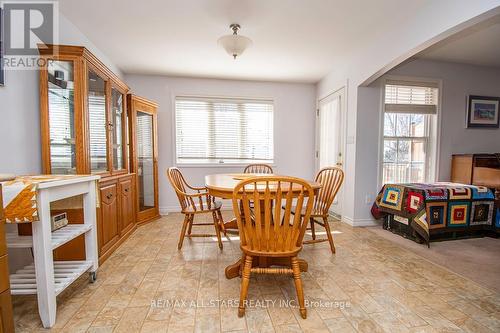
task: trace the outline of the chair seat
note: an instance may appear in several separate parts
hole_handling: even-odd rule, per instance
[[[221,208],[222,206],[222,202],[220,201],[215,201],[215,204],[212,203],[209,209],[207,203],[204,199],[203,204],[203,210],[201,207],[199,203],[195,204],[195,208],[193,209],[191,205],[184,210],[183,213],[199,213],[212,212],[217,210]]]
[[[310,217],[323,217],[324,215],[322,211],[313,207],[313,208],[311,212]],[[296,212],[296,206],[292,206],[291,210],[292,214],[295,214]],[[301,215],[305,215],[305,211],[307,209],[304,207],[301,212]],[[285,209],[285,206],[282,206],[283,209]]]

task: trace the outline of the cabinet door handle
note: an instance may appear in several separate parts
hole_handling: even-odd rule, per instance
[[[129,192],[129,188],[125,188],[125,192]]]
[[[109,194],[105,197],[108,199],[111,199],[113,196],[113,194]]]

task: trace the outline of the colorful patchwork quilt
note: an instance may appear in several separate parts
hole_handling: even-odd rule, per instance
[[[433,230],[448,231],[458,230],[455,228],[484,227],[500,227],[500,207],[496,208],[494,204],[495,196],[493,191],[485,187],[452,183],[437,183],[431,184],[413,183],[411,184],[388,184],[384,185],[371,209],[372,215],[377,219],[382,218],[390,214],[394,215],[395,220],[408,225],[428,242]]]

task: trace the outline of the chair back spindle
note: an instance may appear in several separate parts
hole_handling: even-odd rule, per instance
[[[320,170],[317,175],[315,181],[322,185],[319,192],[315,198],[313,210],[315,212],[319,212],[324,215],[328,217],[328,212],[332,203],[338,192],[343,182],[344,177],[344,173],[341,168],[335,167],[327,167]]]
[[[273,170],[271,166],[266,164],[250,164],[245,167],[244,172],[245,173],[264,174],[273,174]]]
[[[314,192],[311,186],[304,180],[292,177],[263,176],[256,178],[250,178],[239,183],[235,188],[233,194],[233,207],[238,225],[241,247],[255,253],[276,255],[297,252],[302,248],[302,241],[312,209],[314,197]],[[292,209],[295,200],[295,206],[305,210],[305,215],[298,214],[292,215]]]
[[[179,201],[183,213],[188,210],[197,211],[202,211],[207,209],[211,209],[215,202],[215,198],[210,196],[206,192],[206,188],[199,188],[189,185],[178,168],[174,167],[168,168],[167,174],[170,182],[175,191]],[[192,191],[195,195],[191,195],[187,192]]]

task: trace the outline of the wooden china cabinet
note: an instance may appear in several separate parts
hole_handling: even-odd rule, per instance
[[[136,228],[136,209],[135,190],[136,178],[130,167],[129,154],[132,136],[130,130],[126,102],[129,89],[125,83],[84,47],[59,45],[49,45],[48,48],[39,48],[41,58],[45,59],[45,65],[40,71],[40,93],[43,172],[47,174],[94,174],[102,176],[99,183],[100,205],[97,214],[99,259],[102,263],[116,248]],[[84,255],[84,238],[80,237],[58,249],[54,256],[60,260],[69,259],[81,259]],[[83,219],[80,204],[77,198],[71,207],[63,206],[56,209],[67,212],[70,223],[82,223]]]
[[[158,154],[157,135],[157,104],[144,98],[130,94],[127,96],[127,102],[130,121],[132,131],[131,168],[132,172],[136,175],[137,193],[137,221],[139,224],[148,222],[160,217],[159,211],[158,194],[158,173],[157,158]]]

